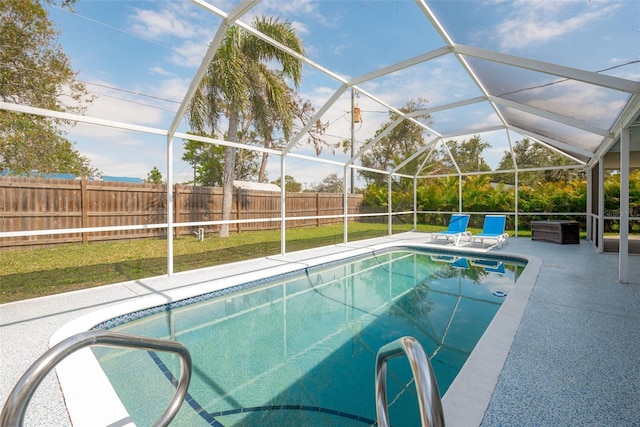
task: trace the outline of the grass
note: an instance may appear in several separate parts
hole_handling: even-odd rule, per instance
[[[79,243],[53,247],[30,249],[6,249],[0,251],[0,303],[4,303],[143,278],[166,274],[167,245],[165,239],[141,239],[135,240],[90,243],[86,245]],[[280,230],[255,231],[232,234],[226,239],[220,239],[211,234],[202,242],[191,236],[174,239],[174,272],[183,271],[273,255],[280,253]],[[343,224],[337,224],[313,228],[287,229],[286,251],[291,252],[343,242]],[[363,223],[349,223],[348,241],[354,241],[387,235],[387,224]],[[393,233],[412,230],[411,224],[393,225]],[[429,232],[444,228],[419,224],[418,231]],[[525,237],[530,236],[530,230],[519,230],[519,236]],[[480,229],[469,228],[472,233],[480,233]]]
[[[166,274],[167,245],[165,239],[142,239],[123,241],[69,244],[61,246],[31,249],[9,249],[0,251],[0,303],[4,303],[154,276]],[[211,235],[202,242],[191,236],[174,239],[174,272],[183,271],[273,255],[280,253],[280,230],[247,232],[232,234],[225,240]],[[322,227],[293,229],[287,230],[286,251],[291,252],[316,247],[343,243],[343,224],[336,224]],[[354,241],[387,235],[387,224],[350,223],[348,240]],[[394,232],[410,231],[411,225],[394,225]]]

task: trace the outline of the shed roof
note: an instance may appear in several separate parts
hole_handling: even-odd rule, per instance
[[[252,182],[235,180],[233,182],[233,186],[238,189],[275,192],[280,192],[281,190],[280,186],[276,185],[277,184],[265,183]]]

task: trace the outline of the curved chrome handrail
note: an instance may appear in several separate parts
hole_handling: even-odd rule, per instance
[[[174,396],[168,408],[153,426],[167,426],[178,412],[186,394],[191,379],[192,363],[189,351],[183,344],[175,341],[121,334],[104,331],[86,331],[70,337],[52,347],[32,364],[19,380],[9,395],[0,416],[0,425],[4,427],[21,426],[24,420],[25,412],[29,402],[35,391],[44,378],[58,363],[71,354],[80,349],[94,345],[159,351],[176,353],[180,360],[181,372]]]
[[[381,347],[376,358],[376,380],[375,389],[376,407],[378,426],[385,427],[390,426],[388,414],[386,380],[387,360],[404,354],[408,358],[414,379],[419,403],[422,427],[445,427],[444,416],[438,388],[434,373],[428,358],[419,342],[414,338],[406,336],[398,339]]]

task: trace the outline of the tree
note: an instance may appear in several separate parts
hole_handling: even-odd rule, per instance
[[[193,183],[205,186],[223,186],[224,164],[225,148],[221,146],[205,142],[190,140],[184,141],[184,153],[181,159],[191,165],[194,171],[194,178]],[[244,180],[251,180],[256,176],[258,167],[256,153],[249,150],[242,150],[242,155],[238,157],[236,172],[233,179]]]
[[[295,178],[289,175],[285,175],[285,190],[288,192],[300,192],[302,188],[302,184],[296,181]],[[275,184],[281,186],[281,181],[282,180],[278,179],[274,181],[272,181],[272,184]]]
[[[57,41],[58,33],[49,20],[46,12],[39,0],[3,0],[0,4],[0,101],[65,112],[81,114],[92,100],[83,84],[76,80],[76,75],[69,65],[69,61]],[[0,115],[0,169],[20,174],[71,173],[81,176],[94,176],[99,172],[91,167],[89,159],[81,155],[64,136],[63,127],[72,125],[69,121],[1,110]],[[61,5],[69,7],[75,1],[66,0]],[[44,1],[50,4],[55,1]]]
[[[468,140],[465,140],[459,143],[455,141],[448,141],[447,146],[452,156],[461,172],[469,172],[490,171],[491,167],[485,162],[482,155],[484,150],[492,146],[487,142],[482,141],[480,135],[476,135]],[[443,159],[448,159],[444,162],[451,165],[451,160],[448,155],[446,157],[443,152]]]
[[[518,169],[537,168],[543,166],[559,166],[571,164],[569,159],[527,138],[515,142],[513,149],[517,163]],[[519,184],[533,186],[537,183],[549,181],[569,181],[580,177],[580,171],[566,169],[564,170],[555,170],[533,171],[518,174]],[[514,169],[513,157],[510,152],[505,152],[498,166],[498,170],[509,170]],[[511,180],[510,184],[516,183]]]
[[[225,115],[228,120],[226,136],[230,141],[238,142],[238,131],[243,115],[251,115],[251,121],[261,134],[268,132],[271,117],[278,116],[283,129],[291,129],[293,119],[291,93],[286,83],[287,78],[297,87],[301,81],[302,61],[233,25],[228,29],[216,53],[191,102],[187,113],[190,126],[197,132],[214,133],[221,115]],[[302,43],[291,24],[276,18],[261,17],[254,20],[251,24],[255,29],[299,53],[303,53]],[[223,178],[222,221],[230,219],[236,156],[236,149],[230,146],[225,148]],[[221,224],[219,237],[229,237],[229,224]]]
[[[315,192],[334,193],[342,193],[344,189],[343,186],[343,179],[339,177],[336,173],[331,173],[323,179],[321,183],[314,188]]]
[[[264,148],[276,149],[280,148],[289,140],[289,136],[291,129],[284,128],[278,115],[269,114],[267,118],[269,121],[264,124],[260,136],[262,137],[261,144]],[[304,100],[289,88],[294,116],[300,123],[302,127],[306,125],[316,112],[309,100]],[[329,145],[322,138],[330,123],[324,123],[318,120],[315,125],[310,128],[306,142],[314,147],[317,155],[320,155],[324,147]],[[266,178],[266,169],[269,153],[263,152],[258,178],[258,182],[263,182]],[[274,140],[274,131],[280,130],[284,137],[279,140]],[[339,147],[331,146],[334,150]],[[261,143],[256,141],[257,144]]]
[[[424,143],[423,128],[414,122],[408,120],[404,120],[383,137],[361,157],[361,166],[385,171],[397,165],[415,153]],[[382,174],[363,170],[358,173],[369,183],[374,183],[382,186],[386,181],[387,176]],[[421,99],[411,100],[399,111],[406,113],[418,111],[424,108],[427,100]],[[383,124],[376,132],[376,137],[400,117],[396,112],[389,112],[389,121]],[[418,162],[414,160],[405,168],[415,171]],[[426,115],[419,117],[424,120],[428,120],[430,116]]]
[[[156,166],[154,166],[152,170],[148,173],[147,178],[145,181],[148,183],[157,184],[162,184],[163,182],[163,178],[162,173],[158,170]]]
[[[184,152],[182,159],[191,165],[194,171],[193,185],[198,184],[205,186],[220,186],[222,182],[223,169],[224,147],[204,142],[191,140],[184,141]]]

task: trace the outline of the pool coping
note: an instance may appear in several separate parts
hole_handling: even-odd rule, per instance
[[[519,325],[542,263],[541,259],[533,256],[501,252],[490,255],[505,258],[525,259],[528,263],[512,290],[442,399],[447,426],[479,425],[483,418]],[[254,270],[215,279],[145,296],[84,315],[65,324],[52,335],[49,342],[50,347],[73,335],[93,328],[103,322],[149,307],[159,306],[264,278],[267,270],[270,276],[283,275],[318,265],[370,254],[380,250],[410,246],[437,251],[488,254],[486,249],[480,250],[468,247],[443,246],[399,240],[361,247],[350,245],[334,245],[335,252],[327,255],[308,255],[315,251],[303,251],[281,256],[268,257],[251,261]],[[94,420],[99,419],[106,425],[133,426],[133,422],[90,349],[86,348],[75,353],[61,362],[56,368],[58,378],[72,424],[77,427],[96,425]],[[220,271],[220,266],[197,270],[198,275],[205,277],[213,272]],[[179,277],[194,276],[194,271],[175,274]],[[147,279],[153,281],[167,281],[167,276]],[[247,262],[239,262],[236,266],[242,266]]]
[[[521,322],[522,318],[543,263],[542,259],[534,256],[517,255],[527,261],[527,265],[511,291],[458,374],[443,397],[442,401],[443,409],[447,426],[479,426],[483,419]]]

